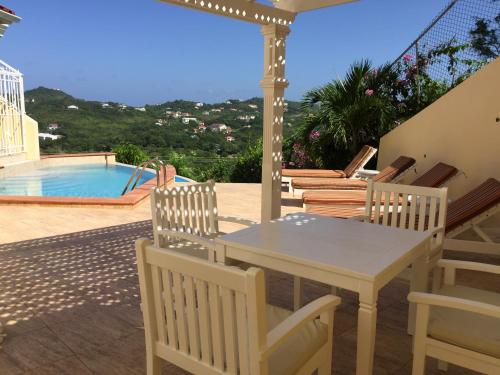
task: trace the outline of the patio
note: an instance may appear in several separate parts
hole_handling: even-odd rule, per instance
[[[7,324],[7,337],[0,352],[0,366],[2,375],[27,373],[48,374],[135,374],[145,373],[144,335],[135,262],[134,240],[140,237],[151,237],[151,224],[147,217],[150,205],[146,202],[134,210],[85,209],[87,219],[70,221],[71,216],[80,218],[83,209],[45,208],[31,209],[32,217],[26,220],[38,221],[46,214],[44,222],[38,229],[40,238],[0,244],[0,262],[3,266],[0,287],[1,298],[0,315]],[[408,282],[396,279],[383,289],[379,303],[379,314],[374,374],[411,374],[410,336],[406,334]],[[354,374],[356,357],[356,321],[358,302],[355,293],[341,291],[342,304],[336,313],[333,374]],[[256,218],[259,214],[259,185],[244,185],[237,189],[230,185],[219,185],[220,206],[223,214],[247,213]],[[292,277],[272,271],[270,277],[270,293],[271,303],[288,308],[292,307]],[[24,232],[16,230],[17,220],[12,220],[12,215],[20,214],[29,207],[0,207],[3,233],[15,233],[21,238]],[[500,287],[492,279],[464,272],[458,274],[460,281],[475,286],[500,291]],[[313,283],[305,283],[305,300],[311,300],[329,292],[328,287]],[[451,365],[448,374],[473,374],[471,372]],[[285,196],[284,212],[299,211]],[[173,366],[165,366],[164,373],[181,374],[186,373]],[[481,257],[480,261],[500,265],[500,259],[493,257]],[[429,361],[428,374],[437,374],[436,361]],[[65,234],[48,236],[57,229]],[[7,210],[11,213],[9,223],[5,222]],[[66,222],[66,226],[58,227],[58,222]],[[469,259],[464,255],[460,255],[460,259]]]

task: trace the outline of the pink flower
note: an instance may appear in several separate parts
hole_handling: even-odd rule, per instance
[[[311,141],[315,141],[315,140],[319,139],[320,135],[320,132],[316,130],[315,130],[310,133],[309,137]]]
[[[403,57],[403,60],[407,62],[411,61],[413,59],[413,55],[409,54],[405,54]]]
[[[372,96],[374,94],[374,90],[370,89],[368,89],[365,91],[365,95],[368,96]]]

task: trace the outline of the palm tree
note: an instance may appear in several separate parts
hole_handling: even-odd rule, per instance
[[[362,145],[366,143],[373,143],[384,133],[393,127],[397,114],[395,106],[396,96],[392,85],[387,83],[397,81],[397,77],[388,64],[374,70],[369,61],[365,60],[351,65],[344,79],[338,79],[331,82],[322,87],[307,92],[302,101],[302,107],[304,114],[304,123],[300,131],[300,137],[305,146],[309,157],[320,167],[343,167],[345,162],[357,153]]]

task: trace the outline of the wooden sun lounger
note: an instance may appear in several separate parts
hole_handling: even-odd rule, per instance
[[[359,170],[363,169],[368,162],[376,153],[377,149],[367,145],[365,145],[352,160],[344,170],[314,169],[289,169],[287,168],[282,170],[282,183],[286,183],[290,184],[292,178],[299,178],[303,177],[312,178],[353,178]]]
[[[303,194],[303,203],[306,208],[313,205],[334,205],[341,206],[364,205],[366,200],[366,190],[350,190],[342,191],[338,190],[328,191],[305,191]],[[444,184],[459,173],[458,169],[453,166],[441,162],[438,163],[421,176],[414,180],[410,185],[424,187],[442,187]]]
[[[480,224],[500,212],[500,182],[494,178],[490,178],[480,185],[448,205],[446,223],[446,238],[444,244],[445,249],[450,250],[498,255],[500,255],[500,243],[495,243],[491,237],[480,228]],[[353,205],[348,206],[326,205],[311,205],[305,210],[309,213],[314,213],[322,215],[344,218],[350,218],[364,214],[364,207]],[[456,237],[468,230],[473,230],[483,241],[477,241],[458,239]]]
[[[344,180],[324,178],[294,178],[291,183],[293,196],[301,194],[306,190],[366,190],[367,186],[367,181],[361,180],[344,179]],[[411,167],[415,165],[415,159],[405,156],[401,156],[379,173],[373,177],[373,182],[396,182],[397,179],[401,178],[404,172],[408,171]]]

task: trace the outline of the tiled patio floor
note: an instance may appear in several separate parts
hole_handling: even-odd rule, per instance
[[[136,238],[150,236],[150,221],[140,221],[134,223],[15,243],[0,245],[0,263],[2,267],[0,275],[0,315],[6,324],[7,338],[0,352],[0,371],[1,375],[20,374],[143,374],[145,369],[143,335],[133,243]],[[379,305],[379,321],[376,347],[375,374],[411,374],[410,338],[406,333],[407,303],[408,284],[397,280],[388,285],[382,292]],[[356,320],[357,301],[355,295],[344,291],[341,295],[343,302],[336,314],[333,374],[355,374]],[[272,303],[287,307],[291,306],[291,277],[273,272],[270,278]],[[460,278],[472,284],[492,285],[500,292],[500,283],[463,273]],[[312,283],[306,285],[307,298],[312,299],[328,292],[326,287]],[[164,374],[185,374],[182,370],[166,364]],[[452,366],[448,374],[470,374],[472,373]],[[429,374],[437,374],[434,361],[429,361]],[[499,259],[491,258],[486,261],[500,263]]]
[[[0,352],[0,375],[21,374],[103,374],[144,374],[144,342],[133,243],[138,237],[150,237],[151,229],[149,203],[145,202],[132,210],[52,207],[0,207],[0,320],[6,324],[7,337]],[[374,374],[411,374],[410,338],[406,333],[408,283],[396,280],[383,289],[379,302],[379,313]],[[347,375],[355,373],[356,323],[357,303],[356,295],[343,291],[341,295],[343,302],[336,314],[333,374]],[[219,184],[218,189],[220,214],[258,219],[260,212],[260,184]],[[292,281],[289,276],[270,272],[271,303],[291,308]],[[500,284],[497,280],[470,274],[461,274],[459,278],[470,284],[494,288],[500,293]],[[309,300],[328,292],[328,287],[306,283],[306,295]],[[285,194],[283,214],[303,210]],[[165,374],[186,374],[181,370],[165,364]],[[450,367],[449,374],[472,374],[456,367]],[[434,361],[429,361],[429,374],[437,374]],[[492,258],[483,261],[500,264],[500,258]],[[225,231],[236,230],[235,226],[222,226]]]

